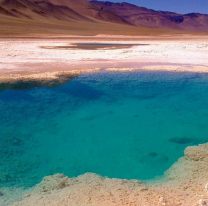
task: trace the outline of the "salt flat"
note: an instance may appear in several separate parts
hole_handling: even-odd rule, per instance
[[[18,78],[29,79],[40,79],[44,78],[48,79],[55,78],[57,74],[64,73],[77,73],[89,71],[105,69],[112,70],[146,69],[155,70],[185,71],[200,72],[208,72],[208,61],[207,57],[208,53],[208,36],[181,36],[151,37],[138,37],[110,36],[81,37],[43,38],[35,38],[31,39],[27,38],[14,38],[8,39],[4,38],[0,39],[0,45],[1,49],[0,58],[0,67],[1,81],[13,80]],[[118,48],[114,49],[102,48],[93,50],[81,49],[67,49],[67,47],[71,46],[75,43],[122,44],[132,44],[132,47],[128,48]]]

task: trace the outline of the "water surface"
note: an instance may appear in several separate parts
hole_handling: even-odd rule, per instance
[[[130,48],[134,46],[145,46],[149,44],[128,44],[110,43],[76,43],[68,46],[64,45],[65,46],[44,46],[41,48],[50,49],[63,49],[68,50],[66,49],[73,50],[71,49],[82,50],[91,50],[110,49],[108,50],[117,49],[126,49]]]
[[[65,84],[51,88],[36,85],[24,90],[5,89],[0,94],[0,186],[20,185],[31,186],[40,181],[44,176],[56,173],[63,173],[72,177],[88,172],[92,172],[109,177],[146,180],[162,175],[183,153],[184,148],[190,145],[194,145],[208,141],[208,74],[197,73],[137,71],[135,72],[101,72],[89,74],[83,74],[69,81]]]

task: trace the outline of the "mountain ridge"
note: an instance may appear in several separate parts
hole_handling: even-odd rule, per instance
[[[55,14],[55,18],[60,19],[69,19],[68,17],[73,15],[69,13],[77,14],[84,19],[87,20],[92,19],[90,20],[96,19],[100,20],[107,21],[111,20],[111,22],[128,24],[128,22],[127,22],[121,18],[116,14],[108,10],[101,9],[99,5],[94,4],[85,0],[75,0],[77,1],[71,0],[40,0],[42,1],[34,0],[4,0],[0,2],[0,4],[1,8],[0,13],[9,14],[7,15],[12,14],[17,17],[21,17],[14,12],[14,8],[16,10],[25,10],[24,12],[32,19],[36,19],[37,18],[37,14],[42,15],[44,14],[50,16],[54,16],[52,12],[56,13],[56,9],[59,13],[63,13],[58,18]],[[68,8],[68,14],[64,13],[62,9],[67,10]],[[80,20],[80,18],[77,19],[74,17],[71,18],[75,20]],[[80,2],[85,2],[81,4],[77,3]],[[63,18],[64,14],[67,18]],[[61,8],[62,12],[59,12]],[[28,15],[29,11],[30,9],[30,16],[29,13]]]
[[[140,25],[145,26],[157,28],[167,28],[183,30],[200,31],[208,31],[208,15],[204,14],[195,13],[183,14],[179,14],[174,12],[164,11],[157,11],[143,7],[141,7],[128,3],[124,2],[120,3],[115,3],[108,1],[90,1],[93,2],[93,3],[103,7],[112,11],[130,23],[136,26]]]
[[[49,34],[64,33],[88,35],[93,34],[101,34],[144,35],[164,33],[186,33],[190,30],[196,32],[208,32],[208,15],[194,13],[183,15],[172,12],[156,11],[124,2],[122,3],[114,3],[107,1],[68,0],[0,0],[0,26],[2,25],[0,34],[21,33],[51,33]]]

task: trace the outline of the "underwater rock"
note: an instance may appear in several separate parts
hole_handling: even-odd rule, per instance
[[[0,196],[3,196],[4,194],[4,192],[0,190]]]
[[[150,152],[149,155],[149,156],[153,158],[159,155],[158,154],[157,152]]]
[[[70,82],[69,83],[58,88],[58,90],[59,90],[69,95],[71,95],[75,97],[87,100],[95,100],[100,98],[104,93],[102,91],[95,88],[91,86],[80,82],[76,80]]]
[[[169,141],[174,143],[181,144],[187,144],[193,142],[193,139],[192,138],[184,137],[173,137],[175,138],[170,138]]]
[[[198,146],[191,146],[186,148],[184,152],[185,156],[185,158],[189,160],[200,161],[208,161],[208,143],[206,144],[202,144]]]

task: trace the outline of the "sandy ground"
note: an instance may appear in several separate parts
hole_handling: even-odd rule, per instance
[[[0,78],[1,82],[36,79],[43,80],[53,80],[69,74],[77,75],[83,72],[95,72],[99,70],[103,70],[114,71],[114,70],[125,71],[141,69],[156,70],[181,71],[202,72],[208,72],[208,37],[187,37],[181,36],[177,37],[149,38],[139,37],[135,38],[121,37],[104,37],[100,37],[74,38],[29,39],[25,38],[11,39],[0,39]],[[88,173],[72,179],[61,174],[57,174],[53,176],[45,177],[41,183],[28,190],[24,190],[24,188],[0,188],[0,205],[5,206],[71,206],[122,206],[126,205],[133,206],[201,206],[208,205],[208,143],[203,145],[195,146],[186,148],[184,157],[181,158],[167,171],[162,179],[155,181],[141,182],[137,180],[126,180],[105,178],[95,174]],[[89,42],[147,44],[146,46],[133,46],[130,48],[126,48],[110,50],[105,49],[95,50],[43,49],[43,47],[67,46],[79,42]]]
[[[25,38],[0,38],[0,81],[6,81],[24,79],[56,79],[59,74],[78,74],[82,72],[90,72],[104,69],[113,70],[121,70],[121,71],[142,69],[155,70],[183,71],[204,72],[208,72],[208,36],[203,36],[199,37],[195,36],[182,36],[168,37],[158,37],[154,38],[148,37],[115,37],[108,36],[86,37],[73,37],[69,38],[65,37],[60,38],[44,38],[40,39],[36,38],[31,39]],[[69,49],[61,48],[59,47],[66,47],[71,45],[74,43],[107,43],[132,44],[131,48],[106,49],[90,50]],[[139,46],[134,44],[147,44]]]

